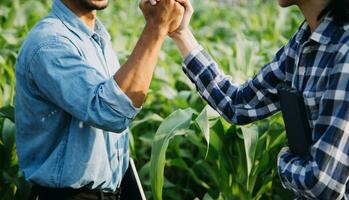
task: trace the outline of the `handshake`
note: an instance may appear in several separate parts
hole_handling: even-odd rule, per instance
[[[185,31],[189,30],[189,24],[191,17],[193,13],[193,8],[189,0],[141,0],[140,4],[140,8],[142,11],[146,21],[146,26],[152,30],[156,33],[164,35],[168,35],[173,38]]]
[[[194,50],[199,47],[199,45],[189,28],[189,23],[193,12],[193,8],[189,0],[140,0],[140,7],[146,20],[146,24],[142,33],[132,53],[127,61],[117,72],[114,77],[115,80],[124,93],[132,100],[134,106],[139,107],[143,104],[145,96],[148,92],[161,47],[166,37],[170,35],[184,59]]]

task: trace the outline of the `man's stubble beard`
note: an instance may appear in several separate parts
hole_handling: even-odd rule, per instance
[[[95,0],[73,0],[83,8],[90,11],[95,10],[102,10],[108,7],[109,3],[109,1],[107,0],[99,0],[101,1]]]
[[[280,6],[283,7],[289,7],[295,5],[300,1],[298,0],[278,0]]]

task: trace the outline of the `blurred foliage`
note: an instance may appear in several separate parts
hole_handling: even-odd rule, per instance
[[[189,199],[291,199],[292,195],[282,188],[276,171],[276,157],[280,149],[285,143],[283,123],[279,114],[245,127],[232,125],[220,118],[212,117],[210,109],[205,110],[206,103],[201,100],[194,87],[181,71],[182,59],[173,43],[168,39],[163,46],[153,82],[142,111],[131,126],[131,153],[135,160],[148,199],[154,199],[152,187],[161,192],[159,198],[168,199],[180,200]],[[296,30],[302,21],[301,16],[295,9],[279,9],[274,1],[250,0],[241,0],[237,3],[224,3],[213,0],[194,0],[195,13],[191,25],[196,36],[202,45],[207,49],[226,73],[232,76],[234,82],[242,83],[257,73],[261,67],[271,59],[278,48],[282,47]],[[0,5],[0,108],[0,151],[0,199],[23,199],[28,193],[29,186],[19,174],[14,137],[13,106],[13,100],[15,84],[14,65],[21,44],[27,33],[49,10],[51,2],[42,0],[1,0]],[[144,25],[144,20],[138,8],[138,0],[122,1],[110,1],[110,7],[98,14],[108,29],[113,39],[113,44],[122,64],[126,60],[137,40]],[[151,156],[160,156],[154,149],[159,148],[154,136],[160,124],[168,126],[171,117],[167,118],[171,113],[188,108],[193,115],[189,126],[175,133],[163,131],[162,134],[171,133],[178,135],[160,150],[166,151],[166,158],[160,168],[165,166],[163,179],[164,183],[151,186],[151,176],[162,176],[162,170],[156,171],[150,161]],[[209,151],[207,152],[207,141],[209,141]]]

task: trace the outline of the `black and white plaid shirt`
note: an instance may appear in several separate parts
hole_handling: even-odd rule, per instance
[[[286,147],[280,152],[278,160],[278,169],[284,187],[292,190],[300,197],[315,199],[346,199],[349,192],[347,185],[349,177],[349,51],[349,25],[340,26],[334,23],[331,17],[326,17],[317,29],[311,33],[308,25],[305,21],[298,31],[288,44],[278,51],[273,61],[264,66],[256,76],[241,85],[234,84],[218,67],[217,63],[200,47],[192,51],[186,59],[183,68],[185,73],[196,86],[201,96],[227,120],[236,124],[245,124],[268,117],[280,110],[279,100],[276,88],[281,83],[289,85],[302,92],[307,109],[308,118],[312,131],[312,140],[311,155],[309,159],[305,160],[291,153]]]

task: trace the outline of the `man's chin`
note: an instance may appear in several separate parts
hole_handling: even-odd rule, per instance
[[[109,3],[109,1],[107,0],[83,0],[84,7],[90,10],[102,10],[108,7]]]
[[[98,5],[96,5],[96,10],[102,10],[107,8],[109,4],[108,1],[106,4]]]
[[[295,0],[280,0],[278,1],[281,8],[282,7],[288,7],[296,4],[298,2]]]

